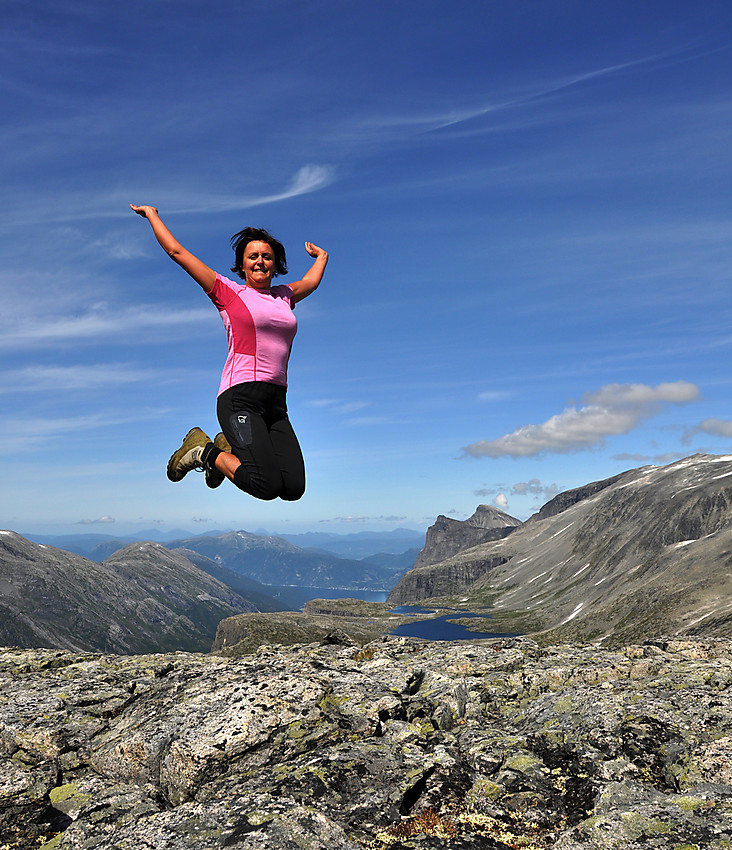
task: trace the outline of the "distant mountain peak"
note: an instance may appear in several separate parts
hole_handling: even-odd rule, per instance
[[[465,521],[468,524],[476,527],[488,529],[493,528],[516,527],[520,526],[522,522],[496,507],[491,505],[481,504],[476,509],[473,515]]]
[[[442,515],[438,516],[435,522],[427,531],[425,545],[415,561],[415,568],[439,562],[454,555],[459,552],[490,540],[500,539],[522,525],[521,521],[494,507],[486,505],[480,505],[471,517],[463,521],[458,520]]]

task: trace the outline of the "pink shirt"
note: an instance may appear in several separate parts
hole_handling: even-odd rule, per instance
[[[223,371],[218,395],[236,384],[253,381],[262,381],[287,386],[287,368],[291,347],[297,328],[297,321],[293,313],[293,292],[289,285],[272,286],[267,292],[237,283],[217,274],[214,286],[209,296],[218,309],[226,329],[229,351]]]

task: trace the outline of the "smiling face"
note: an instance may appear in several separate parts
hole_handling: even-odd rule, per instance
[[[245,247],[242,259],[242,269],[244,273],[246,284],[258,289],[269,289],[275,270],[275,255],[273,249],[268,243],[261,241],[251,241]]]

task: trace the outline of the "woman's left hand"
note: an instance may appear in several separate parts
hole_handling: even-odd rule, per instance
[[[158,209],[150,205],[139,205],[130,204],[130,208],[136,213],[141,216],[145,218],[149,218],[149,214],[152,213],[158,216]]]
[[[310,242],[305,242],[305,248],[308,254],[316,259],[321,257],[327,261],[328,255],[325,250]]]

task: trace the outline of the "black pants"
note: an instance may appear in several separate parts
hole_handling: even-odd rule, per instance
[[[248,382],[233,386],[220,395],[217,402],[217,414],[222,431],[231,445],[233,454],[242,462],[232,479],[238,488],[259,499],[270,500],[278,497],[291,502],[302,497],[305,489],[305,472],[303,456],[296,436],[288,418],[285,387],[265,382]]]

